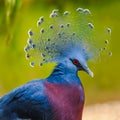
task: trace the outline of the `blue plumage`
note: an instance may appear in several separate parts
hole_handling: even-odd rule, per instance
[[[13,91],[2,98],[0,100],[0,109],[4,110],[3,111],[1,117],[0,115],[0,120],[13,120],[18,118],[31,119],[29,118],[36,120],[42,120],[44,116],[43,113],[48,110],[49,106],[47,103],[47,99],[44,93],[44,85],[43,87],[44,81],[42,80],[38,80],[36,81],[27,83],[27,84],[18,88],[14,90]]]

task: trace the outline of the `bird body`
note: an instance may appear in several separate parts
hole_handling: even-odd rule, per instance
[[[46,89],[46,95],[48,96],[49,100],[52,105],[55,115],[53,119],[54,120],[82,120],[82,114],[84,103],[84,90],[80,81],[77,75],[77,72],[75,71],[67,72],[69,70],[62,64],[63,65],[59,64],[54,70],[51,77],[50,75],[49,79],[48,77],[48,82],[45,83]],[[63,72],[66,71],[66,72],[67,73]],[[60,76],[59,74],[60,72]],[[53,82],[52,80],[53,78]],[[53,76],[55,77],[52,77]]]
[[[84,103],[84,91],[81,83],[76,73],[77,72],[74,72],[70,74],[67,72],[63,72],[68,70],[61,64],[56,66],[52,73],[48,78],[41,80],[35,80],[28,83],[14,90],[2,98],[0,100],[0,120],[17,120],[18,118],[22,119],[39,120],[82,120],[82,114]]]
[[[36,120],[82,120],[82,115],[85,99],[84,94],[84,90],[81,81],[78,76],[78,71],[84,71],[93,77],[93,72],[88,68],[87,61],[94,58],[94,56],[99,55],[98,49],[95,46],[94,40],[92,41],[94,29],[94,25],[91,22],[90,15],[91,17],[91,12],[87,9],[78,8],[73,15],[71,12],[65,11],[61,18],[57,10],[53,10],[50,16],[50,21],[47,21],[43,16],[38,20],[37,25],[37,29],[35,32],[30,29],[28,32],[29,37],[27,42],[28,42],[24,49],[26,54],[26,58],[31,60],[30,64],[32,67],[38,64],[41,66],[46,63],[51,62],[56,62],[57,64],[53,71],[49,77],[45,79],[34,80],[20,87],[15,89],[11,92],[1,98],[0,99],[0,120],[17,120],[21,119]],[[110,27],[108,33],[111,33]],[[108,40],[104,43],[108,44]]]

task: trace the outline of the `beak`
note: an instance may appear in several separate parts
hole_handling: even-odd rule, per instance
[[[94,77],[94,73],[88,68],[86,71],[91,77]]]
[[[94,77],[94,73],[87,67],[85,67],[84,70],[86,72],[92,77]]]

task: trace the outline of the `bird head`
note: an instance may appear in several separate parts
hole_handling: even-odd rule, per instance
[[[92,77],[94,76],[93,72],[90,70],[87,64],[87,60],[88,60],[93,56],[91,55],[90,57],[90,53],[84,51],[86,50],[82,48],[85,48],[79,44],[79,45],[74,43],[74,44],[69,45],[71,44],[69,44],[66,48],[64,47],[65,48],[61,50],[61,53],[59,58],[58,56],[57,62],[60,63],[64,64],[64,66],[65,66],[70,70],[73,72],[84,71],[90,75]]]
[[[29,29],[28,33],[29,37],[27,42],[28,42],[24,49],[26,53],[26,58],[30,60],[30,64],[32,67],[36,64],[40,65],[41,67],[44,63],[53,62],[62,63],[66,65],[70,70],[78,71],[82,70],[86,72],[93,77],[93,73],[92,72],[89,68],[87,64],[87,61],[94,58],[99,57],[100,53],[101,52],[99,47],[95,45],[95,33],[94,26],[92,23],[91,16],[91,12],[87,9],[78,8],[76,11],[69,13],[71,12],[66,11],[62,14],[57,11],[59,10],[53,10],[48,19],[45,19],[42,15],[37,22],[37,28],[34,30]],[[105,40],[105,48],[107,47],[108,41],[109,40]],[[109,28],[108,27],[107,32],[109,34],[111,33],[111,29]],[[105,49],[100,49],[103,50],[107,50]]]
[[[86,62],[86,61],[83,60],[83,62],[81,59],[73,58],[68,59],[70,60],[73,65],[74,66],[75,66],[77,71],[84,71],[87,72],[92,78],[94,76],[93,72],[90,70]]]

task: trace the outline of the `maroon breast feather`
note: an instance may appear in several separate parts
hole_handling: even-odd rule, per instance
[[[52,105],[54,113],[53,118],[53,120],[82,120],[82,115],[84,103],[84,90],[82,86],[82,85],[65,84],[55,84],[47,82],[45,84],[46,89],[46,93],[45,93],[47,96],[50,104]]]

